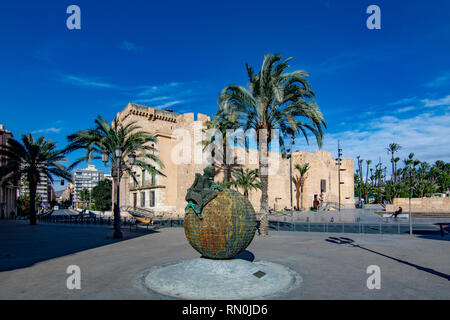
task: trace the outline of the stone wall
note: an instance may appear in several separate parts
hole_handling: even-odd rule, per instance
[[[415,198],[411,199],[411,212],[430,213],[450,213],[450,197],[434,197],[430,198]],[[392,204],[386,206],[386,212],[392,212],[397,211],[398,207],[402,207],[404,213],[409,211],[409,198],[395,198]]]
[[[185,197],[187,189],[192,185],[196,173],[202,173],[207,162],[200,163],[194,158],[200,154],[203,146],[194,144],[194,134],[198,134],[205,125],[206,121],[210,120],[209,116],[199,113],[196,118],[194,113],[177,114],[129,103],[118,116],[123,124],[134,121],[145,131],[155,135],[158,139],[156,146],[158,155],[164,166],[161,170],[165,176],[158,176],[156,185],[145,189],[130,188],[131,180],[126,173],[121,180],[121,207],[134,206],[134,196],[139,207],[141,192],[156,191],[156,205],[153,209],[156,213],[171,216],[183,215],[186,204]],[[293,168],[298,164],[308,162],[310,167],[303,194],[303,208],[310,208],[313,203],[314,195],[320,195],[320,184],[322,179],[326,181],[326,191],[324,195],[325,202],[338,202],[338,170],[335,161],[330,152],[319,150],[314,153],[299,151],[293,154]],[[290,206],[289,161],[276,152],[270,152],[269,157],[269,164],[273,170],[269,176],[269,208],[280,210]],[[341,203],[344,208],[354,208],[353,181],[353,159],[343,159],[341,175]],[[192,152],[188,160],[180,163],[175,163],[173,153],[177,151],[178,140],[177,129],[188,130],[191,139],[190,146]],[[244,151],[244,168],[258,169],[258,155],[256,150],[250,149],[248,153]],[[260,205],[261,191],[250,191],[249,198],[256,211],[259,211]],[[216,181],[222,181],[224,172],[217,171]],[[295,186],[293,186],[293,205],[296,206],[295,193]],[[140,170],[136,167],[135,171],[139,182]],[[243,149],[235,147],[233,151],[237,153]],[[292,174],[296,174],[295,169]],[[148,194],[145,199],[149,199]]]

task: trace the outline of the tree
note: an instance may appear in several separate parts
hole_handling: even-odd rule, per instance
[[[216,166],[220,168],[224,172],[223,183],[231,182],[233,167],[237,166],[230,163],[227,158],[228,153],[227,152],[229,145],[229,137],[226,132],[230,130],[234,131],[239,128],[239,124],[236,122],[231,120],[227,114],[223,114],[217,113],[213,121],[206,122],[206,129],[213,129],[217,130],[220,134],[221,142],[221,148],[213,148],[211,156],[213,157],[218,156],[223,159],[221,163],[215,163]],[[216,135],[212,135],[203,142],[203,146],[207,147],[219,141],[216,141],[217,137]]]
[[[295,169],[299,172],[299,176],[297,175],[293,177],[293,181],[296,188],[296,197],[297,207],[299,210],[303,210],[303,196],[301,199],[301,204],[299,204],[300,197],[303,192],[304,185],[307,177],[307,172],[309,169],[309,163],[306,163],[302,165],[299,164],[295,165]]]
[[[81,130],[69,136],[68,139],[70,143],[66,150],[72,151],[79,149],[83,149],[87,152],[70,166],[73,167],[83,161],[89,161],[93,159],[102,159],[102,153],[106,153],[109,160],[115,166],[119,165],[123,170],[119,170],[122,177],[124,171],[128,173],[135,181],[137,181],[130,169],[125,164],[125,159],[132,154],[136,155],[135,165],[145,170],[151,174],[164,174],[155,167],[163,168],[163,164],[155,153],[155,149],[154,145],[157,141],[156,137],[144,131],[138,131],[142,128],[137,126],[135,122],[130,122],[126,124],[122,124],[116,116],[113,121],[111,126],[103,117],[99,116],[95,121],[95,127],[91,129]],[[121,238],[122,236],[120,229],[120,208],[118,207],[116,199],[114,199],[114,225],[115,229],[114,238]],[[114,151],[119,147],[122,151],[122,155],[119,159]],[[117,174],[113,174],[113,181],[116,186],[119,182],[117,179]]]
[[[30,206],[30,195],[25,193],[18,196],[17,199],[18,215],[23,215],[27,212],[29,212]],[[35,201],[35,205],[39,208],[42,202],[41,196],[38,194],[36,194]]]
[[[403,178],[405,181],[408,177],[410,181],[410,185],[412,185],[413,181],[412,180],[412,166],[414,162],[414,153],[410,153],[408,156],[408,158],[403,160],[404,164],[403,174]]]
[[[251,170],[247,168],[245,170],[241,168],[232,172],[232,177],[235,179],[231,182],[233,186],[243,189],[243,195],[248,199],[250,190],[256,190],[261,189],[261,184],[259,180],[258,173],[256,170]]]
[[[369,170],[370,164],[373,162],[370,160],[366,160],[367,168],[366,175],[366,179],[365,183],[367,184],[368,182],[369,174]]]
[[[80,200],[84,202],[87,201],[89,201],[90,197],[90,194],[88,189],[84,188],[80,191]]]
[[[391,154],[392,172],[391,181],[397,182],[396,181],[396,169],[395,164],[396,164],[394,160],[395,160],[395,153],[399,151],[402,147],[398,144],[394,142],[394,143],[389,144],[388,148],[386,148],[388,154]]]
[[[109,180],[105,180],[101,181],[92,189],[91,194],[93,199],[94,199],[96,207],[100,209],[102,211],[106,211],[111,209],[112,201],[112,182]]]
[[[261,198],[260,203],[261,225],[261,235],[268,235],[268,212],[269,208],[268,195],[268,151],[274,130],[280,130],[279,141],[283,152],[285,149],[283,136],[295,136],[301,133],[309,143],[307,132],[313,133],[320,148],[322,144],[323,130],[326,126],[322,113],[314,100],[314,94],[307,79],[308,73],[304,71],[296,71],[288,73],[284,73],[289,66],[287,62],[293,58],[281,61],[281,54],[269,54],[264,57],[260,72],[256,74],[251,66],[246,65],[249,82],[248,89],[237,85],[230,85],[224,88],[218,98],[219,114],[227,114],[245,130],[254,129],[257,134],[257,143],[259,154],[258,160],[259,166],[259,175],[261,182]]]
[[[71,172],[59,162],[66,161],[65,155],[67,150],[57,150],[55,141],[47,140],[42,136],[35,140],[31,134],[21,134],[21,142],[13,138],[9,138],[6,145],[0,151],[0,155],[6,157],[6,165],[1,167],[2,172],[1,176],[13,171],[15,175],[25,177],[29,187],[30,211],[30,225],[36,225],[36,199],[37,187],[43,177],[47,177],[52,182],[54,181],[53,177],[56,176],[72,182]]]

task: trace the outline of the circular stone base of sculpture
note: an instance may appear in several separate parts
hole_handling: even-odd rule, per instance
[[[160,294],[177,298],[186,299],[259,299],[274,297],[286,293],[300,285],[302,278],[294,271],[281,265],[265,261],[251,262],[243,259],[217,260],[198,258],[170,265],[154,267],[143,272],[139,278],[141,289],[149,289]]]

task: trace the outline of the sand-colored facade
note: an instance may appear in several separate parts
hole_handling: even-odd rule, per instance
[[[185,199],[186,191],[192,184],[196,173],[202,173],[203,169],[208,163],[202,160],[202,147],[200,142],[202,138],[202,129],[210,118],[206,115],[190,113],[180,114],[130,103],[117,116],[120,122],[124,124],[135,120],[142,130],[148,132],[156,136],[158,140],[156,145],[157,153],[164,166],[161,170],[165,176],[159,175],[152,177],[147,172],[143,173],[139,168],[133,168],[138,184],[127,174],[123,175],[121,182],[121,210],[132,207],[143,208],[154,211],[156,215],[175,216],[183,215],[186,204]],[[314,153],[300,151],[293,153],[293,165],[308,162],[310,166],[302,195],[304,207],[309,209],[313,204],[314,195],[320,196],[321,190],[321,180],[325,180],[326,190],[322,193],[324,202],[338,203],[338,168],[335,160],[328,151],[319,150]],[[271,169],[269,176],[269,207],[277,210],[290,207],[289,160],[274,152],[269,155],[269,165]],[[354,208],[353,163],[352,159],[343,159],[341,167],[341,203],[343,208]],[[254,169],[258,168],[257,159],[257,151],[250,149],[248,153],[244,153],[245,161],[242,167]],[[249,198],[254,207],[258,212],[261,191],[250,191]],[[218,172],[216,178],[220,182],[223,178],[223,172]],[[293,205],[296,206],[295,189],[293,185]],[[191,140],[187,144],[190,151],[186,149],[186,140]]]
[[[416,213],[450,213],[450,197],[433,197],[429,198],[411,198],[411,212]],[[403,213],[409,212],[409,198],[394,198],[393,204],[386,205],[386,212],[392,212],[396,211],[400,207],[402,207]]]

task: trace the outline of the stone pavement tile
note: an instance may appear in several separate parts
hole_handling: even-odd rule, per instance
[[[131,284],[138,273],[153,266],[175,263],[187,259],[197,258],[198,254],[187,242],[182,228],[166,228],[154,233],[139,231],[128,231],[124,228],[125,239],[121,241],[111,239],[112,227],[44,225],[31,227],[24,223],[0,223],[0,267],[7,265],[7,270],[0,272],[0,299],[170,299],[155,293],[144,293]],[[299,273],[304,280],[300,287],[277,298],[284,299],[450,299],[450,264],[450,246],[446,238],[397,235],[340,234],[295,232],[270,232],[269,238],[256,237],[247,249],[254,256],[255,261],[262,260],[283,264]],[[81,268],[81,290],[68,290],[66,286],[66,268],[73,263]],[[369,290],[365,284],[369,275],[365,272],[370,265],[378,265],[381,270],[381,290]],[[342,237],[354,240],[351,244],[338,241]]]

